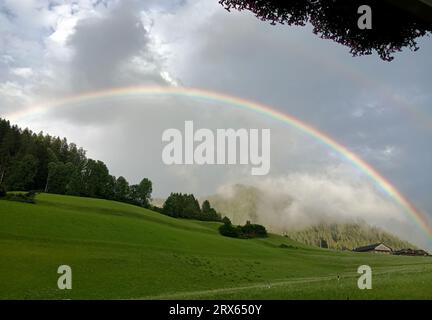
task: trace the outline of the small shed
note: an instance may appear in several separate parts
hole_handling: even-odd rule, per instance
[[[393,250],[389,247],[382,243],[376,243],[378,244],[373,244],[365,246],[360,247],[353,249],[353,251],[358,252],[368,252],[377,253],[392,254]]]

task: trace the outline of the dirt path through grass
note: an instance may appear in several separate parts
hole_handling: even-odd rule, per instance
[[[327,275],[327,276],[299,278],[282,280],[278,280],[270,282],[262,282],[249,285],[240,286],[225,288],[221,288],[206,290],[201,290],[158,295],[144,297],[138,299],[147,300],[157,300],[164,299],[168,300],[173,299],[182,299],[205,298],[206,296],[223,293],[227,294],[244,291],[245,290],[257,289],[270,290],[276,287],[280,287],[297,284],[302,284],[327,281],[337,281],[337,275]],[[431,268],[431,264],[420,264],[418,265],[410,265],[397,267],[387,268],[387,271],[383,268],[376,268],[372,275],[380,275],[392,273],[411,273],[424,272],[427,267],[430,272]],[[352,272],[344,273],[339,274],[341,279],[354,278],[359,277],[359,274]]]

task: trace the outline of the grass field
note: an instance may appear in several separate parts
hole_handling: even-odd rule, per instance
[[[181,299],[415,299],[432,299],[432,257],[406,257],[333,251],[305,246],[281,236],[273,235],[265,239],[233,239],[220,236],[217,230],[219,223],[175,219],[141,208],[111,201],[45,194],[37,195],[37,204],[29,204],[0,200],[0,299],[9,299]],[[357,286],[357,267],[364,264],[371,266],[373,271],[373,290],[359,290]],[[58,290],[57,285],[57,267],[64,264],[71,266],[73,273],[73,290]],[[280,244],[287,244],[289,248],[280,248]],[[342,276],[338,282],[337,275]]]

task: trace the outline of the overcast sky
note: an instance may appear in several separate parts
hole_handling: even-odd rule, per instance
[[[418,231],[406,213],[376,187],[374,183],[332,150],[284,124],[249,111],[240,111],[228,105],[194,99],[167,97],[120,97],[64,106],[37,113],[27,112],[18,117],[12,115],[42,101],[53,101],[62,97],[95,90],[136,85],[180,86],[201,88],[244,98],[266,104],[292,115],[328,134],[366,160],[430,217],[432,212],[431,183],[432,173],[432,89],[432,42],[430,38],[419,39],[420,51],[398,53],[391,63],[381,61],[378,56],[352,57],[347,48],[314,35],[309,27],[272,26],[247,12],[227,12],[214,0],[142,1],[76,0],[72,1],[0,0],[0,115],[24,127],[65,137],[86,149],[89,157],[103,160],[115,176],[124,175],[132,184],[148,176],[154,183],[154,197],[164,197],[172,191],[192,192],[202,197],[219,191],[234,183],[252,184],[267,190],[283,191],[282,196],[297,199],[294,210],[299,217],[321,208],[321,214],[362,218],[396,232],[402,232],[405,238],[432,248],[431,238]],[[250,177],[250,168],[243,166],[166,166],[161,162],[162,132],[168,128],[182,128],[184,120],[193,120],[198,128],[270,128],[272,133],[271,172],[266,177]]]

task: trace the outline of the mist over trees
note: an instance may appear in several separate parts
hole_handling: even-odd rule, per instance
[[[350,48],[350,53],[354,56],[369,55],[376,51],[381,58],[386,61],[393,61],[393,54],[407,47],[414,51],[418,50],[416,38],[429,34],[432,30],[432,24],[430,19],[425,19],[426,15],[420,7],[413,10],[414,6],[405,4],[395,6],[396,1],[374,0],[293,0],[286,1],[276,0],[220,0],[219,3],[229,11],[233,9],[240,10],[248,10],[254,13],[259,19],[269,22],[274,25],[281,24],[303,26],[309,23],[313,26],[313,32],[324,39],[330,39]],[[372,16],[372,29],[360,29],[357,24],[359,17],[358,8],[363,5],[367,5],[371,8]],[[427,5],[422,5],[429,9]]]
[[[87,158],[84,150],[73,143],[68,143],[66,138],[53,137],[48,135],[34,133],[28,129],[21,129],[0,117],[0,189],[15,191],[37,190],[51,193],[109,199],[125,202],[149,208],[152,190],[152,182],[145,177],[138,185],[130,185],[124,177],[113,177],[104,162]]]
[[[377,227],[370,226],[364,222],[357,222],[355,223],[322,223],[300,230],[287,232],[286,235],[293,240],[310,245],[324,248],[328,248],[340,250],[351,250],[354,248],[374,243],[384,243],[393,249],[416,248],[414,245],[395,236]]]

